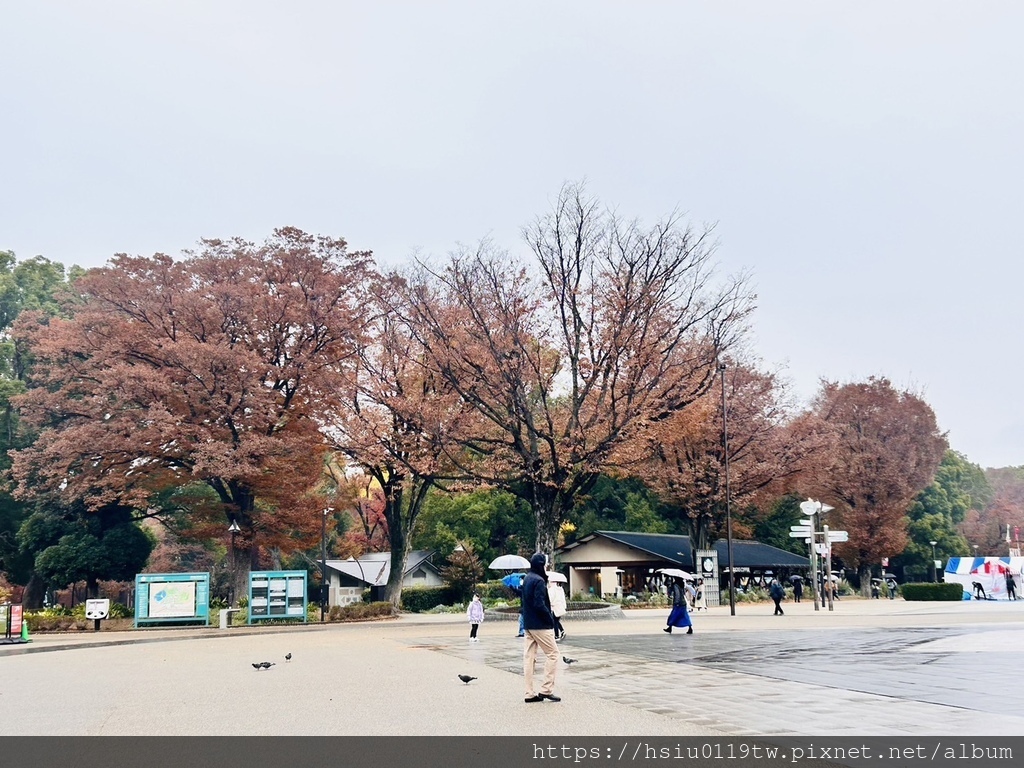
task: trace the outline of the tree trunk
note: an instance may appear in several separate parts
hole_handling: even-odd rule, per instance
[[[404,543],[398,548],[392,546],[391,553],[391,568],[385,590],[385,600],[392,603],[395,608],[400,608],[404,577],[408,556],[408,545]]]
[[[241,598],[248,597],[249,580],[250,570],[256,570],[258,555],[257,549],[237,540],[232,553],[229,549],[229,583],[232,593],[229,597],[233,607],[238,605]]]
[[[97,578],[91,575],[87,577],[86,584],[86,599],[94,599],[99,597],[99,586]]]
[[[45,583],[33,570],[23,592],[22,603],[26,611],[42,610],[43,606],[43,601],[45,593]]]
[[[389,498],[385,497],[385,516],[388,521],[389,542],[391,555],[390,571],[385,589],[385,600],[391,603],[396,609],[400,608],[402,590],[404,575],[410,544],[401,514],[402,494],[400,490],[395,490]]]
[[[858,574],[860,582],[860,593],[862,597],[871,598],[871,566],[862,564],[858,568]]]
[[[554,567],[554,553],[557,543],[557,537],[560,523],[554,519],[553,515],[535,506],[536,540],[536,552],[541,552],[548,556],[548,566],[549,570]]]

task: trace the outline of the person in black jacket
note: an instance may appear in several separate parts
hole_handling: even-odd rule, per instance
[[[524,580],[522,590],[522,613],[526,638],[524,642],[524,674],[526,690],[525,702],[530,703],[546,700],[557,702],[561,699],[553,694],[558,658],[558,650],[554,634],[555,624],[547,588],[546,556],[542,553],[535,553],[530,559],[531,567]],[[538,646],[545,654],[544,676],[540,689],[535,694],[534,673]]]
[[[682,578],[675,577],[671,587],[671,592],[673,607],[667,621],[667,626],[662,630],[671,634],[673,627],[687,627],[687,634],[693,634],[692,620],[687,609],[687,600]]]
[[[784,589],[780,583],[774,578],[771,582],[769,589],[769,594],[775,605],[774,615],[784,615],[784,612],[781,606],[781,602],[785,594]]]

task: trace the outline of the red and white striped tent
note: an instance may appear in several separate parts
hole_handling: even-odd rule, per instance
[[[950,558],[944,572],[944,581],[960,583],[964,588],[965,599],[969,599],[973,591],[973,582],[979,582],[989,597],[997,599],[1007,599],[1006,573],[1013,575],[1017,595],[1021,597],[1021,573],[1024,566],[1024,558],[1018,557],[964,557],[962,558]]]

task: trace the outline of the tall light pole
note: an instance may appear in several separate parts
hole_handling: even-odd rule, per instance
[[[730,614],[735,616],[735,587],[733,561],[733,551],[731,517],[731,497],[727,421],[726,377],[726,364],[720,361],[717,366],[721,377],[722,401],[723,446],[725,482],[726,517],[727,529],[727,556],[729,575],[729,592]]]
[[[236,554],[235,543],[237,534],[242,530],[234,518],[228,528],[230,535],[230,566],[229,601],[229,607],[235,607],[236,571]]]
[[[325,619],[325,604],[327,597],[328,583],[327,579],[326,558],[326,523],[327,517],[334,509],[330,507],[326,507],[323,511],[322,520],[321,555],[321,583],[320,606],[320,620],[322,624]]]
[[[361,561],[352,556],[348,556],[347,560],[355,563],[358,567],[363,582],[367,584],[367,588],[370,588],[369,582],[366,581],[365,577],[365,573],[362,566]],[[360,603],[362,600],[362,590],[360,590]],[[372,592],[371,595],[372,598]]]
[[[938,582],[937,575],[936,554],[935,547],[938,542],[933,539],[930,543],[932,550],[933,579],[934,584]]]

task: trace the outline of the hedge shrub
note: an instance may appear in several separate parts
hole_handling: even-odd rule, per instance
[[[904,599],[908,601],[958,601],[962,600],[964,589],[962,584],[952,583],[908,583],[901,586],[900,590]]]
[[[375,618],[386,618],[398,614],[390,602],[361,603],[354,603],[343,606],[332,606],[328,614],[328,621],[335,622],[356,621]]]
[[[517,594],[499,580],[477,584],[477,592],[483,600],[491,599],[494,600],[508,600]]]
[[[445,586],[438,587],[413,587],[403,589],[401,599],[401,610],[418,613],[426,611],[438,605],[448,605],[458,601],[458,597],[453,590]]]

